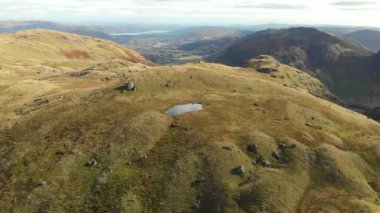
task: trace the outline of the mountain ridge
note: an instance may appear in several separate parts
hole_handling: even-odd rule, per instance
[[[285,64],[292,64],[298,68],[306,70],[311,70],[335,60],[339,57],[344,56],[351,56],[351,53],[358,56],[367,56],[372,54],[370,51],[352,42],[342,40],[338,37],[331,34],[325,33],[314,28],[298,27],[300,28],[293,28],[277,30],[270,29],[254,33],[238,41],[233,45],[223,54],[216,60],[227,64],[237,66],[243,66],[247,60],[256,57],[261,54],[273,55]],[[331,55],[321,61],[324,63],[318,62],[318,53],[322,54],[324,52]],[[285,51],[288,47],[291,55],[281,54],[281,51]],[[337,46],[336,49],[329,50],[329,45],[341,45],[341,47]],[[235,51],[241,55],[235,56],[239,58],[232,57]]]
[[[262,31],[247,37],[234,44],[223,54],[219,57],[216,61],[226,64],[238,66],[242,66],[251,58],[263,54],[267,54],[272,55],[281,62],[311,73],[324,83],[336,95],[347,104],[351,104],[362,105],[368,107],[374,107],[380,105],[380,98],[378,84],[379,79],[376,63],[376,59],[377,55],[357,43],[347,40],[343,40],[339,37],[310,28],[292,28],[280,30],[270,30]]]

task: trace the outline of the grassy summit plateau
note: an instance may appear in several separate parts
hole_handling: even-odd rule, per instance
[[[212,63],[194,63],[175,66],[155,66],[134,52],[106,41],[59,32],[36,30],[0,36],[0,51],[9,53],[0,57],[0,207],[4,212],[349,212],[380,212],[380,124],[362,115],[344,108],[330,101],[332,96],[322,83],[311,76],[280,64],[269,57],[263,58],[278,70],[273,74],[257,71],[257,61],[249,68],[236,68]],[[202,103],[203,111],[174,116],[165,115],[165,111],[175,104]],[[137,91],[119,90],[128,82],[133,82]],[[86,52],[89,57],[71,57],[75,51]]]

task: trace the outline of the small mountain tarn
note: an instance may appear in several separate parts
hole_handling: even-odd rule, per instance
[[[171,108],[165,112],[168,115],[174,116],[184,114],[190,112],[196,112],[204,110],[202,104],[190,103],[189,104],[179,105],[177,105]]]

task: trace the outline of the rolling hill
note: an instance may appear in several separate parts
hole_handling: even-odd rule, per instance
[[[0,59],[0,63],[8,64],[12,66],[25,61],[35,61],[35,64],[56,63],[69,64],[71,65],[77,61],[81,63],[85,62],[82,66],[93,63],[96,61],[100,62],[115,59],[124,59],[130,61],[148,63],[138,52],[122,47],[111,41],[82,36],[66,33],[57,33],[56,31],[40,30],[29,30],[27,31],[22,31],[12,34],[1,34],[0,53],[3,55]]]
[[[375,52],[376,52],[380,51],[380,31],[374,30],[361,30],[357,31],[342,35],[344,36],[344,37],[349,39],[354,40],[365,46],[371,50]]]
[[[243,68],[211,63],[191,63],[173,66],[156,66],[135,53],[107,41],[52,31],[35,30],[0,36],[0,50],[10,54],[0,62],[0,195],[0,210],[8,212],[256,212],[348,212],[354,209],[360,212],[380,212],[380,169],[378,165],[380,158],[380,124],[364,116],[333,103],[326,87],[311,75],[285,65],[268,56],[261,56],[252,60]],[[201,111],[172,116],[164,113],[174,105],[196,103],[203,105]],[[63,53],[70,50],[78,50],[88,53],[89,57],[70,57]]]

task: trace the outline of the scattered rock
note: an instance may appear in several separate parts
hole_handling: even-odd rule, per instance
[[[88,69],[87,69],[80,71],[73,72],[69,73],[69,76],[72,77],[81,77],[89,74],[92,69],[90,68]]]
[[[137,89],[137,88],[133,82],[131,81],[130,81],[123,86],[117,88],[116,90],[118,90],[122,92],[123,93],[125,93],[129,91],[136,91]]]
[[[296,148],[296,144],[291,144],[289,145],[284,143],[280,143],[279,142],[278,147],[280,150],[288,149],[292,149]]]
[[[305,161],[309,164],[313,164],[317,162],[318,158],[318,156],[316,152],[310,149],[308,149],[306,150],[307,154],[306,152],[306,157]]]
[[[252,143],[247,146],[247,150],[248,152],[257,153],[258,151],[258,145]]]
[[[198,177],[196,181],[199,182],[203,182],[207,179],[202,175],[198,176]]]
[[[270,162],[265,160],[262,156],[258,156],[256,159],[256,162],[255,160],[256,165],[260,165],[261,166],[266,167],[270,166]]]
[[[270,74],[274,72],[278,72],[278,69],[274,68],[266,67],[261,67],[257,69],[258,72],[267,73],[265,74]]]
[[[200,200],[196,200],[193,204],[192,208],[195,210],[199,209],[201,204],[201,201]]]
[[[266,211],[266,205],[265,204],[261,204],[259,207],[259,210],[262,211]]]
[[[230,145],[224,145],[222,148],[225,150],[230,151],[234,148]]]
[[[66,153],[64,151],[58,150],[60,151],[56,151],[55,155],[64,155]]]
[[[205,182],[206,179],[205,176],[201,175],[200,174],[194,182],[193,180],[192,186],[198,186],[204,182]]]
[[[273,153],[272,151],[272,157],[276,159],[276,160],[280,160],[281,158],[281,156],[279,155],[280,154],[274,151]]]
[[[41,187],[47,184],[47,182],[45,181],[40,180],[36,182],[33,182],[32,184],[35,188],[40,187]]]
[[[178,125],[176,121],[175,121],[171,123],[170,126],[171,128],[175,128],[179,126]]]
[[[169,80],[168,79],[164,85],[166,87],[170,87],[171,85],[171,81]]]
[[[49,102],[49,100],[45,98],[40,98],[33,100],[33,105],[35,106],[39,106],[44,104],[48,104]]]
[[[90,167],[95,168],[97,165],[98,164],[96,160],[94,159],[93,159],[89,161],[85,164],[86,167]]]
[[[279,149],[286,149],[287,147],[287,145],[283,143],[279,143],[278,146]]]
[[[241,165],[237,167],[232,169],[232,173],[236,175],[241,175],[245,173],[245,166],[243,165]]]
[[[130,91],[136,91],[136,87],[134,83],[131,81],[129,81],[126,86],[126,89]]]

